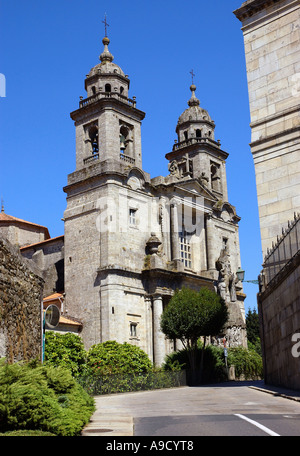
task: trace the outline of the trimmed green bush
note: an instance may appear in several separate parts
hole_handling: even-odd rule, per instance
[[[58,367],[58,366],[66,368],[70,370],[73,376],[77,376],[81,374],[85,367],[86,359],[86,353],[83,342],[81,337],[75,334],[69,333],[62,334],[51,331],[45,333],[45,364],[51,366]]]
[[[125,342],[121,344],[114,341],[108,341],[100,344],[93,345],[88,352],[87,357],[87,366],[88,372],[96,374],[130,374],[148,372],[152,369],[152,364],[147,354],[143,350],[138,347]]]
[[[94,400],[88,394],[74,379],[69,370],[60,367],[44,366],[32,367],[28,364],[14,363],[16,364],[0,364],[0,432],[23,430],[37,430],[54,434],[60,436],[70,436],[79,435],[83,427],[89,420],[95,409]]]

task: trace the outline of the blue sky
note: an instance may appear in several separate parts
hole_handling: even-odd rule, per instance
[[[220,139],[222,148],[230,154],[227,160],[227,175],[229,202],[235,206],[240,218],[240,241],[242,266],[246,273],[246,280],[256,279],[261,269],[262,260],[254,166],[249,144],[251,140],[249,105],[243,37],[240,23],[232,12],[242,4],[242,0],[188,0],[140,1],[64,0],[0,0],[1,73],[6,77],[6,97],[0,98],[0,193],[3,198],[6,213],[47,226],[52,237],[64,234],[62,218],[66,206],[65,193],[61,190],[67,184],[67,175],[75,170],[75,129],[69,113],[78,108],[79,96],[85,97],[84,80],[89,70],[99,62],[98,58],[103,49],[104,26],[102,21],[106,12],[108,24],[109,48],[117,63],[130,78],[130,97],[137,96],[137,107],[147,113],[142,126],[143,167],[152,177],[168,174],[165,154],[170,152],[176,138],[175,128],[179,116],[187,107],[187,102],[190,97],[191,68],[195,74],[196,94],[203,108],[207,109],[216,124],[215,138]],[[256,307],[257,286],[244,282],[244,290],[247,295],[245,309]]]

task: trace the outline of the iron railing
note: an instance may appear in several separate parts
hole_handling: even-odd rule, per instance
[[[150,372],[135,374],[105,375],[100,375],[96,376],[94,375],[82,376],[76,379],[90,395],[95,395],[110,394],[124,392],[143,391],[148,390],[186,386],[186,370],[180,371],[164,371]]]
[[[296,255],[300,248],[300,214],[294,213],[294,220],[288,222],[288,227],[282,230],[282,235],[277,237],[277,241],[272,243],[272,248],[267,250],[263,265],[264,282],[266,286],[283,268],[292,258]]]

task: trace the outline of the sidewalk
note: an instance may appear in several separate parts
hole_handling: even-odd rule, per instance
[[[259,385],[249,385],[250,388],[262,391],[263,392],[271,394],[275,396],[279,396],[288,399],[300,402],[300,391],[293,390],[275,386],[271,385],[266,385],[262,379],[259,383],[262,383]]]

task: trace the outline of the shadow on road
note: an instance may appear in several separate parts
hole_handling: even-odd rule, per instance
[[[214,388],[239,387],[252,387],[263,391],[268,392],[276,396],[280,396],[292,398],[300,401],[300,390],[293,390],[278,386],[273,385],[265,384],[264,380],[257,380],[255,381],[231,381],[219,383],[198,385],[196,386],[191,386],[191,388],[216,387]]]

